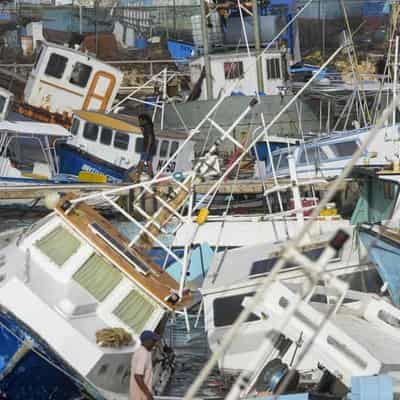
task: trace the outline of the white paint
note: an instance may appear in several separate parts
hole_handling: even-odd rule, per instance
[[[213,99],[217,98],[223,94],[227,86],[230,86],[234,79],[226,79],[224,71],[224,63],[238,62],[242,62],[243,66],[243,76],[237,83],[236,91],[249,96],[256,94],[258,92],[257,83],[257,76],[253,67],[257,56],[252,52],[250,59],[247,53],[239,52],[226,52],[224,53],[210,54],[211,72],[213,83]],[[284,66],[283,59],[284,52],[269,50],[268,52],[261,55],[261,60],[264,85],[264,91],[267,95],[272,94],[279,94],[281,87],[285,86],[285,75],[283,70]],[[195,84],[204,65],[204,57],[202,56],[191,61],[189,65],[192,84]],[[271,79],[267,73],[267,60],[278,59],[280,67],[280,79]],[[206,99],[205,92],[206,94],[205,80],[202,87],[202,93],[200,99]]]
[[[106,110],[110,109],[118,91],[122,80],[123,75],[121,71],[91,56],[64,46],[60,46],[52,44],[46,43],[42,44],[40,56],[30,74],[24,93],[24,98],[26,103],[32,106],[46,109],[54,113],[66,113],[71,114],[73,110],[83,108],[85,100],[88,96],[89,90],[96,74],[103,72],[110,74],[115,77],[115,84],[110,95],[106,101]],[[71,75],[76,61],[92,67],[92,71],[89,79],[85,87],[83,88],[70,82]],[[68,59],[65,69],[61,78],[57,78],[46,74],[46,70],[50,56],[55,53]],[[100,102],[91,97],[89,105],[95,110],[99,107]],[[96,84],[95,94],[104,95],[104,81],[100,87]]]
[[[126,150],[115,147],[114,143],[116,131],[112,131],[112,139],[110,144],[104,144],[100,142],[102,128],[100,128],[96,141],[87,139],[83,135],[84,128],[86,121],[75,116],[80,122],[78,131],[76,135],[71,136],[68,143],[96,157],[126,169],[139,163],[141,153],[136,150],[136,141],[144,136],[130,132],[126,132],[129,136],[129,144]],[[158,143],[156,153],[153,159],[153,169],[155,173],[162,168],[171,155],[172,146],[176,146],[174,150],[178,149],[177,144],[181,145],[185,139],[184,135],[176,135],[170,136],[160,133],[155,137]],[[171,162],[166,170],[167,174],[181,171],[179,172],[192,170],[192,162],[194,158],[194,141],[189,141],[176,157],[175,161]],[[162,152],[162,143],[167,142],[166,152]]]
[[[11,311],[26,324],[49,343],[66,361],[72,365],[84,376],[88,374],[92,367],[102,355],[101,349],[92,342],[88,341],[79,331],[75,329],[55,311],[41,300],[27,287],[21,281],[16,278],[12,278],[0,289],[0,302]]]

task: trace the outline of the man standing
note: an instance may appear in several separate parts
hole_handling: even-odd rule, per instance
[[[152,162],[154,156],[156,152],[156,144],[155,139],[154,128],[153,123],[150,117],[146,114],[140,114],[138,117],[140,127],[142,131],[143,137],[143,147],[138,165],[134,168],[132,168],[128,171],[128,175],[131,180],[136,183],[140,181],[140,178],[146,164],[148,176],[149,175],[151,179],[154,176]]]
[[[153,373],[152,368],[152,350],[160,338],[154,331],[144,330],[140,336],[141,345],[137,351],[133,354],[131,365],[129,400],[153,400],[152,389],[152,377]]]

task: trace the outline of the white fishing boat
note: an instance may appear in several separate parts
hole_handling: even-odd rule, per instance
[[[104,181],[112,183],[120,182],[127,179],[126,174],[128,169],[138,164],[143,150],[143,135],[136,117],[129,116],[124,114],[87,111],[75,111],[72,123],[71,136],[67,143],[60,144],[57,150],[61,172],[68,175],[77,176],[84,171],[104,176]],[[156,130],[156,150],[153,160],[154,174],[166,165],[164,175],[172,174],[176,172],[190,171],[193,167],[194,155],[194,140],[190,141],[183,146],[187,135],[183,133],[160,130]],[[176,152],[181,146],[181,151]]]
[[[327,179],[337,177],[348,162],[361,145],[372,128],[370,127],[341,132],[332,132],[331,134],[314,139],[310,139],[303,143],[290,149],[281,149],[277,150],[272,153],[273,170],[270,162],[267,167],[266,175],[272,177],[274,173],[277,177],[289,176],[288,155],[292,154],[295,161],[296,169],[299,178],[306,178],[319,177]],[[400,128],[399,125],[390,125],[381,129],[370,144],[367,151],[361,156],[357,163],[358,166],[370,166],[381,167],[389,165],[394,158],[397,150],[395,143],[397,142]]]
[[[214,258],[201,289],[204,305],[205,325],[211,350],[214,351],[241,311],[243,298],[253,295],[262,281],[271,271],[281,254],[284,244],[260,244],[217,253]],[[352,290],[378,292],[383,284],[373,265],[368,260],[365,253],[359,250],[353,240],[348,240],[336,256],[331,259],[327,265],[327,270],[336,276],[348,282]],[[257,316],[253,315],[243,325],[239,334],[219,362],[219,368],[224,371],[235,372],[242,370],[247,361],[259,353],[259,344],[265,334],[263,323]],[[330,233],[327,227],[325,234],[310,235],[302,244],[300,252],[315,262],[321,255],[337,229],[341,229],[351,235],[353,230],[348,221],[341,221],[337,223],[332,222]],[[308,277],[301,265],[295,262],[287,262],[279,275],[279,280],[292,284],[301,282]],[[322,294],[315,297],[321,302],[326,302],[328,297]]]
[[[171,314],[183,309],[191,303],[190,292],[180,292],[178,283],[139,250],[129,246],[129,239],[125,237],[86,203],[79,201],[74,203],[72,198],[63,198],[51,214],[19,235],[1,250],[0,318],[1,364],[0,391],[16,399],[22,395],[37,399],[67,399],[85,396],[98,399],[127,399],[131,356],[140,344],[139,335],[145,329],[155,330],[161,334],[166,321]],[[162,342],[154,354],[154,391],[159,394],[164,389],[174,368],[174,353]]]

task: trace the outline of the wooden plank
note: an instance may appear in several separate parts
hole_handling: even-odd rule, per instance
[[[105,230],[116,240],[128,248],[129,240],[124,236],[103,217],[92,208],[85,203],[79,203],[67,214],[63,211],[61,207],[66,200],[74,198],[73,194],[63,197],[56,209],[56,213],[81,236],[85,238],[98,252],[104,256],[127,276],[143,289],[163,306],[170,310],[180,309],[189,305],[192,300],[191,294],[185,294],[181,302],[173,305],[165,301],[165,298],[170,295],[172,290],[178,291],[179,287],[177,282],[165,271],[163,270],[138,248],[131,248],[133,254],[148,266],[151,271],[148,275],[144,275],[136,270],[128,261],[92,231],[89,225],[95,222]]]
[[[228,194],[232,193],[236,194],[247,193],[251,193],[255,194],[264,192],[264,187],[270,189],[277,185],[271,180],[266,180],[263,186],[262,181],[258,180],[238,180],[236,181],[230,180],[224,182],[220,185],[218,189],[218,193],[223,194]],[[210,188],[215,184],[215,181],[207,182],[208,181],[195,185],[195,192],[201,194],[207,193]],[[328,186],[329,182],[323,183],[322,182],[313,185],[316,190],[324,190]],[[279,179],[279,184],[284,185],[290,184],[290,180],[287,178]],[[303,180],[300,179],[298,181],[300,185]]]

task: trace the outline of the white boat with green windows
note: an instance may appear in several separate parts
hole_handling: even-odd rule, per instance
[[[0,393],[6,393],[9,398],[53,399],[58,400],[85,398],[94,399],[128,399],[129,375],[132,354],[140,344],[139,335],[145,328],[162,334],[169,315],[186,307],[192,300],[190,292],[181,293],[177,282],[139,250],[129,246],[129,240],[91,207],[82,201],[74,203],[71,196],[60,200],[53,213],[13,239],[10,244],[0,251]],[[154,377],[153,386],[156,394],[163,391],[174,369],[174,352],[161,341],[154,355]]]

